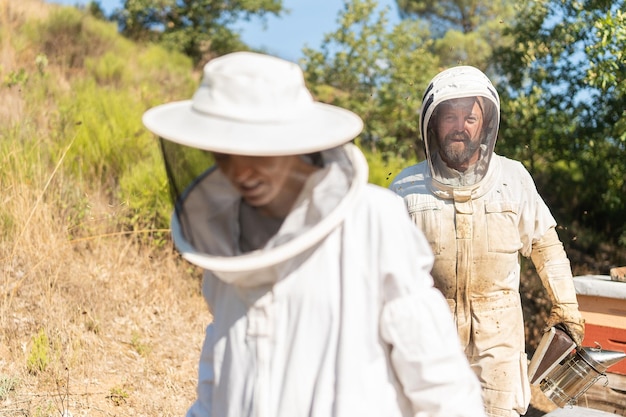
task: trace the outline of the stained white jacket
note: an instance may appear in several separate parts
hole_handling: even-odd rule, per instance
[[[445,186],[432,180],[427,163],[423,162],[405,169],[392,182],[391,189],[404,198],[409,214],[414,222],[425,234],[435,255],[435,261],[432,273],[436,285],[446,297],[456,322],[461,342],[472,364],[476,364],[483,382],[484,400],[489,415],[510,415],[511,410],[524,414],[530,401],[530,386],[528,381],[522,310],[519,292],[520,282],[520,254],[529,258],[533,253],[536,245],[556,224],[547,206],[541,198],[529,173],[519,162],[494,154],[487,176],[477,185],[462,187]],[[564,279],[552,287],[566,299],[572,281]],[[560,279],[563,274],[556,274],[551,280]],[[543,261],[537,268],[544,269]]]
[[[198,398],[188,412],[187,417],[309,417],[484,416],[479,385],[460,347],[454,325],[444,298],[434,287],[430,273],[433,257],[427,241],[410,221],[401,199],[388,190],[365,184],[366,166],[361,153],[351,144],[339,150],[347,158],[313,176],[275,238],[259,253],[240,255],[221,246],[221,256],[208,255],[210,243],[199,252],[200,243],[189,244],[174,220],[173,226],[176,244],[188,259],[212,258],[204,262],[222,270],[205,272],[202,291],[213,315],[213,322],[208,326],[199,365]],[[195,224],[216,222],[222,226],[222,234],[207,239],[221,245],[234,237],[238,199],[234,197],[232,204],[222,201],[222,214],[191,223]],[[294,256],[283,258],[275,253],[306,235],[321,237]],[[326,219],[336,217],[338,209],[343,212],[331,228],[320,224]],[[354,170],[338,167],[347,160]],[[231,264],[227,260],[229,250],[233,252]],[[329,229],[320,235],[317,226]],[[266,251],[272,262],[262,259]],[[243,271],[236,271],[237,258]],[[337,200],[325,208],[327,200]]]

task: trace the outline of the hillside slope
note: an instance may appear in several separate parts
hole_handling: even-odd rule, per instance
[[[156,142],[141,126],[141,113],[153,103],[188,96],[195,77],[187,60],[154,47],[133,45],[121,38],[111,24],[95,20],[74,10],[31,0],[0,0],[0,160],[4,169],[0,173],[1,204],[0,213],[0,416],[181,416],[194,399],[197,359],[210,316],[200,294],[199,271],[180,261],[160,232],[151,231],[163,224],[137,214],[138,202],[149,208],[166,210],[167,202],[146,206],[139,191],[144,177],[162,178],[162,172],[150,172],[158,166]],[[139,165],[145,166],[146,175],[132,170]],[[127,185],[137,181],[137,188]]]

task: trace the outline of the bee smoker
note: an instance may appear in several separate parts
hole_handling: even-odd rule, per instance
[[[567,334],[559,328],[552,328],[550,332],[546,333],[540,342],[540,346],[533,357],[529,366],[529,376],[532,384],[539,384],[542,391],[551,401],[561,408],[567,405],[574,405],[578,399],[582,395],[602,377],[608,382],[605,372],[607,368],[613,365],[626,357],[626,352],[605,350],[600,348],[582,347],[576,347]]]

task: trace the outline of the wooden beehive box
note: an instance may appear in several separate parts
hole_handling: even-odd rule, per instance
[[[626,281],[617,280],[605,275],[587,275],[574,277],[574,282],[576,289],[579,308],[586,322],[585,327],[585,337],[583,341],[583,346],[594,347],[600,347],[606,350],[621,351],[626,353]],[[607,369],[607,372],[626,375],[626,360],[622,360]]]

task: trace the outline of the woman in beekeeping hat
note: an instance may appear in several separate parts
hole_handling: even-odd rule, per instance
[[[348,110],[314,101],[305,85],[301,69],[291,62],[258,53],[236,52],[212,60],[205,66],[203,80],[193,99],[156,106],[142,116],[145,126],[159,137],[175,205],[172,220],[173,243],[187,261],[204,268],[203,293],[214,319],[207,329],[200,360],[197,399],[186,415],[222,417],[231,416],[291,417],[310,416],[484,416],[479,386],[462,352],[446,302],[434,287],[430,273],[433,256],[423,235],[411,223],[401,200],[389,190],[367,184],[367,165],[361,152],[349,142],[362,131],[362,119]]]

